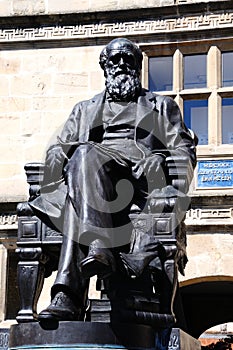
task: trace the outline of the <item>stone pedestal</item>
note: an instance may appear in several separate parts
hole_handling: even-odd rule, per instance
[[[178,329],[173,329],[171,333],[169,347],[165,344],[166,335],[169,337],[169,331],[167,335],[166,331],[156,332],[149,326],[125,324],[115,324],[88,322],[60,322],[58,326],[51,329],[45,329],[41,327],[39,323],[34,322],[32,323],[22,323],[11,327],[9,343],[9,350],[21,350],[25,349],[36,350],[47,350],[51,349],[55,350],[99,350],[114,349],[119,350],[125,349],[134,350],[138,349],[153,350],[197,350],[201,349],[199,342]]]
[[[9,328],[0,328],[0,350],[8,350],[9,336]]]
[[[168,350],[201,350],[201,343],[196,339],[191,336],[180,329],[178,328],[173,328],[170,337],[170,342],[169,340]]]

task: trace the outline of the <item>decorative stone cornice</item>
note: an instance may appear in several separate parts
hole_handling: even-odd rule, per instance
[[[1,213],[0,216],[0,232],[1,230],[12,229],[17,229],[18,225],[18,221],[17,214],[15,213],[5,213],[7,214]]]
[[[233,225],[233,208],[200,208],[196,209],[191,209],[187,212],[185,221],[186,225],[214,225],[218,224],[229,225]]]
[[[229,12],[218,14],[211,14],[191,16],[183,16],[178,18],[174,18],[158,20],[151,20],[131,21],[108,23],[93,24],[73,25],[49,26],[25,28],[0,29],[0,43],[38,41],[76,39],[86,39],[102,37],[121,36],[164,33],[171,32],[193,31],[213,29],[231,28],[233,25],[233,12]]]

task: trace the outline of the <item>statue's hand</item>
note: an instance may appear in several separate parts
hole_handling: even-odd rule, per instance
[[[47,168],[49,173],[53,180],[56,180],[60,178],[62,174],[63,168],[66,163],[68,159],[61,146],[59,145],[55,145],[57,146],[52,146],[52,147],[48,149],[46,156],[45,165]]]
[[[154,154],[150,156],[139,161],[136,165],[133,170],[138,174],[144,174],[144,176],[146,176],[148,182],[150,182],[154,184],[160,188],[160,184],[163,184],[165,179],[164,172],[164,167],[165,157],[162,155],[158,154]]]
[[[161,166],[164,161],[164,157],[163,157],[159,155],[154,155],[145,159],[144,167],[145,171],[148,175],[157,173],[161,167]]]
[[[156,155],[152,155],[146,158],[141,160],[138,164],[138,165],[143,167],[144,174],[145,174],[148,179],[152,178],[160,171],[165,158],[161,155],[154,154]]]

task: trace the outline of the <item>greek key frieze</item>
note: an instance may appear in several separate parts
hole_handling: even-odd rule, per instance
[[[162,20],[155,20],[135,21],[108,23],[67,26],[53,26],[33,28],[24,28],[0,29],[0,42],[34,41],[35,40],[50,40],[84,38],[90,38],[108,36],[125,35],[146,34],[150,34],[162,32],[174,32],[188,30],[195,30],[219,28],[229,27],[233,25],[233,11],[232,13],[203,15],[199,16],[191,16]]]
[[[207,208],[209,209],[191,209],[187,212],[186,217],[185,223],[188,224],[205,224],[203,223],[210,224],[216,222],[221,222],[221,220],[224,220],[224,223],[229,224],[233,224],[233,208],[227,208],[221,209],[223,208],[217,209],[213,209]]]
[[[6,226],[12,226],[12,229],[14,225],[16,228],[18,221],[18,219],[16,214],[12,214],[10,213],[8,214],[0,214],[0,230],[6,228]]]

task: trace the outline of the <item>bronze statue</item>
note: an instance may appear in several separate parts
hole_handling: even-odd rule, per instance
[[[29,203],[36,214],[44,220],[58,226],[63,234],[63,239],[57,276],[51,292],[52,302],[39,316],[39,320],[82,320],[84,316],[89,279],[96,274],[100,280],[106,280],[123,268],[129,276],[140,277],[148,264],[157,256],[160,245],[158,241],[151,242],[148,237],[133,250],[134,255],[128,255],[132,231],[132,227],[129,215],[134,204],[134,211],[141,212],[147,209],[153,190],[165,188],[169,192],[165,162],[168,156],[186,157],[195,167],[195,143],[190,132],[183,123],[178,106],[171,98],[157,95],[141,87],[140,76],[142,65],[142,54],[140,49],[128,39],[120,38],[111,41],[100,53],[100,64],[106,79],[106,90],[89,100],[76,104],[59,137],[57,144],[50,147],[47,152],[45,181],[47,181],[41,191],[41,195]],[[150,248],[153,244],[153,252]]]

